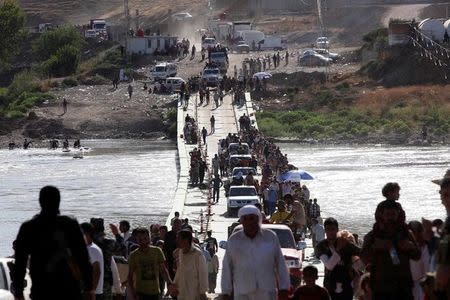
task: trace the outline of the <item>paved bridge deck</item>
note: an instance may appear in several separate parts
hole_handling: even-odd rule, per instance
[[[179,180],[176,192],[173,208],[167,220],[166,224],[170,229],[170,220],[173,218],[175,211],[179,211],[182,218],[188,218],[191,225],[196,232],[199,239],[203,241],[207,230],[212,230],[212,236],[216,238],[218,242],[227,240],[228,236],[227,228],[238,218],[228,218],[226,214],[227,209],[225,193],[222,188],[219,203],[210,206],[210,215],[208,216],[208,205],[209,191],[206,189],[202,190],[197,187],[189,187],[189,169],[190,159],[189,152],[195,148],[200,146],[207,160],[208,168],[211,168],[211,160],[218,151],[218,141],[223,138],[229,133],[238,133],[238,120],[244,113],[251,116],[253,126],[257,126],[250,95],[246,94],[246,103],[241,107],[232,106],[232,99],[231,95],[226,95],[222,104],[217,109],[212,98],[209,105],[198,106],[198,95],[191,96],[186,111],[179,104],[178,111],[178,137],[177,137],[179,161]],[[200,130],[204,127],[208,130],[208,135],[206,139],[206,146],[202,142],[195,144],[187,144],[182,137],[185,117],[188,114],[196,119]],[[220,266],[217,282],[216,294],[220,294],[221,264],[225,251],[220,248],[217,254],[219,258]],[[210,119],[213,114],[215,118],[215,131],[212,135],[210,132]],[[308,247],[305,254],[307,258],[312,254],[312,248]],[[323,267],[319,267],[319,272],[323,275]],[[208,172],[205,176],[205,181],[209,180]],[[209,295],[213,298],[217,295]]]

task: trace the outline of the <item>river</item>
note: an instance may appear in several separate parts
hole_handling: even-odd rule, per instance
[[[83,159],[73,159],[71,153],[65,154],[59,150],[53,151],[45,149],[15,150],[0,150],[0,202],[2,237],[0,244],[0,257],[11,254],[11,244],[21,223],[39,211],[38,198],[39,188],[50,183],[62,190],[61,213],[75,216],[80,221],[87,221],[92,217],[104,217],[107,223],[127,219],[135,226],[164,222],[171,208],[177,181],[176,152],[175,145],[167,142],[94,140],[84,142],[85,146],[93,148]],[[294,144],[280,144],[283,153],[287,154],[289,161],[300,168],[312,173],[317,179],[303,182],[311,189],[311,196],[317,198],[325,216],[333,216],[340,222],[341,227],[362,234],[370,230],[373,222],[373,213],[378,202],[382,200],[381,189],[386,182],[395,181],[401,185],[400,201],[406,212],[407,219],[434,218],[443,218],[446,214],[439,200],[438,187],[430,181],[441,177],[450,165],[450,152],[447,147],[397,147],[375,146],[359,147],[329,146],[309,146]]]
[[[419,220],[423,217],[430,219],[445,217],[445,210],[441,203],[438,191],[440,187],[430,181],[442,177],[446,169],[450,167],[450,152],[448,147],[397,147],[375,146],[359,147],[331,146],[307,146],[295,144],[280,144],[281,151],[288,156],[289,162],[313,174],[317,179],[303,182],[310,188],[312,198],[317,198],[324,216],[333,216],[339,221],[341,229],[347,229],[360,234],[366,234],[371,228],[374,221],[374,213],[377,203],[384,199],[381,194],[381,190],[386,182],[398,182],[401,188],[399,200],[405,211],[407,220]]]
[[[0,224],[2,231],[0,246],[0,257],[12,254],[11,245],[22,222],[30,218],[39,211],[38,195],[40,188],[46,185],[54,185],[61,189],[61,213],[74,216],[81,222],[88,221],[92,217],[104,217],[106,224],[126,219],[130,221],[132,226],[143,225],[147,226],[155,222],[164,223],[172,205],[177,179],[176,148],[173,143],[167,142],[120,140],[92,140],[82,141],[83,146],[91,147],[91,151],[86,153],[83,159],[72,159],[72,153],[64,153],[60,150],[36,149],[10,151],[6,149],[0,150],[0,209],[1,213]]]

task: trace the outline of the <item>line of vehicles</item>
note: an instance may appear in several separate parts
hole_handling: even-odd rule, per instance
[[[208,86],[217,86],[228,70],[229,64],[227,49],[220,46],[213,37],[207,37],[203,39],[201,48],[209,51],[208,58],[208,62],[202,72],[201,79],[205,81]],[[337,61],[340,57],[338,53],[329,52],[329,40],[325,37],[319,37],[316,41],[316,48],[305,49],[298,54],[298,64],[301,66],[307,66],[311,67],[318,66],[326,66]],[[177,77],[178,68],[176,62],[161,62],[154,66],[148,73],[148,77],[161,84],[162,83],[165,87],[174,91],[178,91],[182,83],[185,82],[181,77]],[[238,41],[236,45],[232,46],[228,51],[239,53],[249,53],[251,50],[249,45],[244,41]],[[263,40],[273,45],[281,43],[280,38]]]
[[[175,92],[179,91],[182,84],[187,82],[182,78],[177,76],[178,69],[176,63],[167,62],[163,62],[158,64],[151,69],[148,75],[149,78],[153,79],[154,82],[160,85],[164,85],[165,89],[170,90]],[[205,81],[208,86],[217,86],[223,78],[223,74],[228,68],[228,62],[224,58],[222,53],[216,53],[214,60],[219,61],[219,63],[208,66],[204,68],[201,75],[201,79]]]
[[[337,61],[340,57],[339,53],[334,53],[329,50],[330,46],[330,40],[326,37],[318,37],[313,48],[304,49],[299,53],[297,62],[301,66],[313,67],[320,66],[326,66]]]
[[[256,177],[258,175],[257,170],[251,162],[253,158],[250,153],[250,149],[247,143],[230,143],[227,149],[222,149],[220,140],[219,142],[219,154],[223,154],[227,155],[228,165],[228,173],[230,177],[224,181],[225,193],[227,197],[227,217],[234,217],[239,209],[246,205],[259,203],[260,201],[258,193],[254,185],[233,185],[233,181],[237,178],[245,178],[249,173]],[[292,231],[289,226],[282,224],[262,224],[262,228],[272,230],[278,237],[283,255],[285,259],[290,275],[291,284],[294,290],[301,282],[302,272],[301,273],[303,252],[305,248],[306,244],[302,241],[297,244]],[[242,230],[242,225],[238,222],[233,222],[228,228],[228,237],[235,232]],[[227,245],[227,241],[222,241],[218,244],[222,249],[226,249]]]
[[[242,32],[238,39],[229,46],[229,51],[237,53],[248,53],[251,51],[257,51],[272,50],[279,51],[287,49],[287,40],[277,36],[265,36],[262,32],[254,30],[248,30]],[[206,37],[202,42],[202,49],[209,49],[213,48],[220,43],[213,37]]]

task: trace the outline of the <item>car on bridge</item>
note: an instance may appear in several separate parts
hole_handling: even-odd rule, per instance
[[[242,173],[242,175],[244,178],[250,173],[255,176],[257,175],[257,171],[255,168],[251,167],[235,167],[232,172],[231,177],[237,176],[237,174]]]
[[[256,190],[255,186],[244,186],[231,186],[228,193],[227,204],[227,212],[228,216],[232,216],[236,214],[239,209],[240,208],[246,205],[259,203],[259,197]]]
[[[250,154],[250,149],[248,144],[246,143],[230,143],[228,147],[228,154],[229,156],[237,154]]]
[[[215,39],[216,38],[208,37],[203,40],[201,45],[202,49],[209,50],[207,49],[211,49],[215,47],[216,47],[217,43]]]
[[[296,244],[293,234],[291,230],[287,225],[279,224],[263,224],[260,226],[264,229],[268,229],[274,232],[277,236],[280,243],[281,250],[284,257],[289,271],[292,290],[295,290],[299,286],[301,282],[302,272],[302,258],[304,247],[304,243]],[[237,221],[228,227],[228,237],[232,234],[241,230],[242,230],[242,226]],[[220,248],[226,249],[226,241],[221,241],[219,244]]]
[[[212,68],[208,67],[204,69],[202,75],[202,80],[205,80],[208,87],[209,86],[217,86],[220,82],[222,80],[222,76],[220,72],[219,68]]]

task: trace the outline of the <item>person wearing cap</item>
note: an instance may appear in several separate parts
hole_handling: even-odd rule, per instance
[[[233,299],[238,300],[273,300],[278,299],[283,300],[288,299],[288,290],[290,286],[290,280],[287,266],[281,250],[278,238],[273,231],[261,228],[261,213],[259,209],[252,205],[247,205],[238,210],[238,216],[244,229],[236,232],[231,235],[227,243],[223,264],[221,284],[222,290],[224,300],[230,300],[233,294]]]
[[[15,247],[15,268],[12,274],[12,281],[15,299],[25,299],[23,294],[26,268],[29,261],[30,274],[32,282],[31,291],[32,300],[51,299],[65,299],[70,300],[81,299],[83,291],[91,300],[95,291],[93,284],[92,266],[89,261],[88,251],[79,225],[76,220],[66,216],[60,215],[59,209],[60,199],[60,191],[54,186],[45,186],[40,190],[39,201],[42,211],[30,220],[22,224],[17,237]]]

